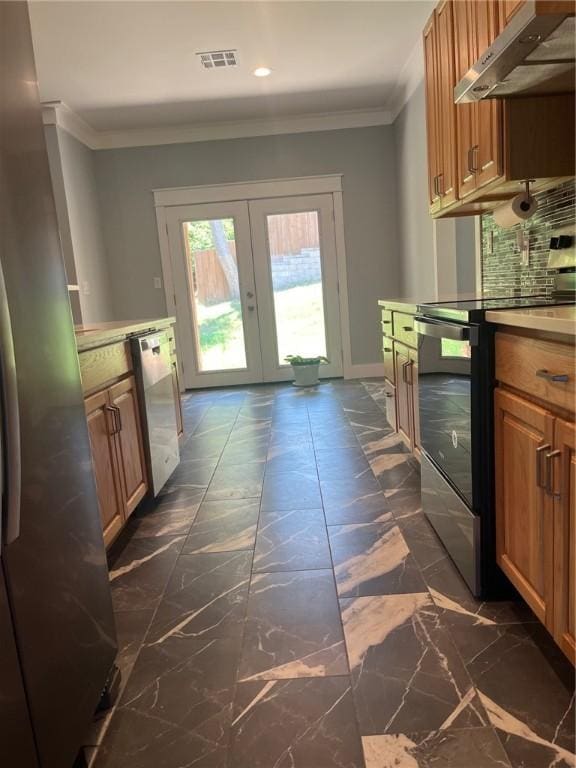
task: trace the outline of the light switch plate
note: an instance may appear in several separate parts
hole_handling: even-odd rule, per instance
[[[162,282],[160,277],[154,277],[153,284],[154,282],[154,288],[157,289],[161,289],[162,285]]]

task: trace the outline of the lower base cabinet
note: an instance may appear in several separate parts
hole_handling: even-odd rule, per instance
[[[504,389],[497,389],[495,396],[495,448],[497,559],[499,565],[538,617],[543,622],[573,664],[576,660],[575,621],[576,581],[575,566],[576,550],[576,425],[562,419],[546,408]]]
[[[85,407],[91,444],[93,464],[105,544],[109,545],[116,537],[135,508],[147,492],[148,487],[135,380],[132,375],[113,385],[86,398]]]

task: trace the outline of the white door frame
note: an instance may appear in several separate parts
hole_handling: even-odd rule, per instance
[[[338,273],[340,315],[340,328],[341,334],[344,378],[354,378],[351,354],[348,290],[344,229],[342,183],[342,174],[288,178],[235,183],[159,189],[152,190],[156,214],[167,312],[169,316],[176,316],[174,277],[171,262],[167,223],[167,217],[170,207],[202,203],[245,201],[267,198],[328,193],[333,197],[337,268]],[[176,327],[177,344],[182,350],[182,335],[177,322]],[[180,379],[184,382],[184,370]],[[178,361],[182,364],[181,354]]]

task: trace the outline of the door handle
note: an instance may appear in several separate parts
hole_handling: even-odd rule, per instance
[[[544,452],[549,450],[552,446],[548,443],[539,446],[536,450],[536,483],[537,487],[542,488],[546,491],[546,486],[543,482],[542,464],[542,460]]]
[[[557,497],[561,495],[555,492],[554,471],[554,460],[561,456],[561,450],[557,449],[545,455],[546,457],[547,466],[546,481],[546,491],[550,496]]]

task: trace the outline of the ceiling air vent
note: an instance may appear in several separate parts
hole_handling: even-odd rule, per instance
[[[238,63],[237,54],[237,50],[222,50],[216,51],[200,52],[196,54],[199,58],[202,66],[205,69],[212,69],[230,67],[236,67]]]

